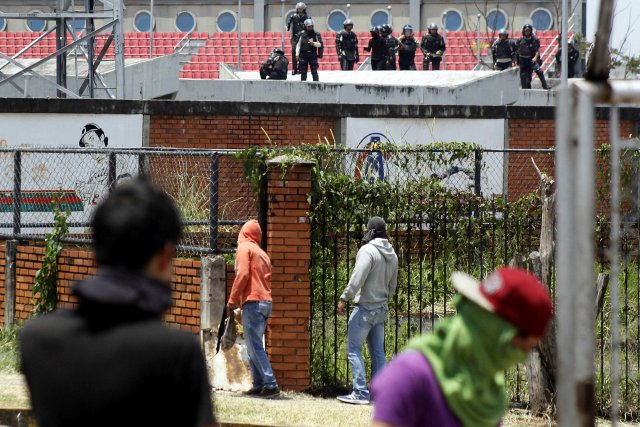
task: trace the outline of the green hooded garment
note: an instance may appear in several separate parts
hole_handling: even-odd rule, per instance
[[[433,333],[417,337],[409,342],[408,349],[418,350],[424,354],[430,363],[448,406],[465,427],[496,427],[507,408],[508,402],[505,389],[504,370],[526,360],[527,354],[513,345],[512,340],[518,333],[518,329],[500,317],[490,312],[461,296],[457,296],[454,302],[459,314],[437,323]]]

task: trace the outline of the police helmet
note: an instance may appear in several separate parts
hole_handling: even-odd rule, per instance
[[[525,24],[522,28],[522,34],[525,35],[526,31],[529,30],[532,35],[533,33],[533,28],[531,24]]]
[[[392,32],[392,28],[391,26],[387,24],[383,24],[381,27],[381,33],[385,35],[391,34]]]
[[[283,49],[277,47],[273,49],[273,53],[281,55],[285,55],[283,54],[285,53]]]
[[[301,9],[304,11],[306,11],[307,7],[305,3],[301,2],[298,2],[296,5],[296,11],[299,11]]]
[[[427,28],[428,28],[429,32],[432,30],[436,30],[437,32],[438,28],[438,27],[436,23],[433,22],[429,24]]]
[[[380,30],[379,27],[375,26],[373,27],[371,27],[370,32],[372,35],[377,34],[379,34]]]
[[[507,36],[508,38],[509,34],[508,31],[504,28],[499,31],[499,36]]]
[[[410,36],[412,35],[414,30],[412,26],[409,24],[408,24],[403,27],[403,34],[408,35],[406,36]],[[409,32],[408,33],[408,34],[405,33]]]
[[[346,19],[343,23],[343,28],[347,29],[345,28],[350,25],[353,27],[354,23],[353,20],[349,19]]]
[[[310,29],[307,27],[312,27],[313,30],[314,25],[314,21],[310,18],[309,18],[305,20],[303,24],[304,24],[305,29]]]

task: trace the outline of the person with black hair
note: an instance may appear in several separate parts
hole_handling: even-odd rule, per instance
[[[121,183],[97,207],[91,222],[94,249],[98,270],[95,277],[75,283],[72,288],[80,303],[76,309],[60,309],[27,322],[20,334],[21,368],[25,375],[36,420],[40,426],[130,426],[151,425],[218,426],[213,410],[205,362],[198,342],[192,334],[168,328],[161,317],[172,304],[170,279],[173,259],[182,228],[180,216],[168,195],[148,182],[137,179]]]
[[[386,234],[386,222],[380,217],[374,216],[368,221],[367,230],[362,240],[365,244],[359,250],[356,257],[356,263],[350,279],[340,298],[337,308],[337,314],[344,314],[347,301],[353,300],[356,305],[349,318],[347,342],[347,356],[352,370],[353,380],[353,391],[348,395],[338,396],[339,401],[352,404],[369,404],[370,396],[367,386],[365,365],[362,356],[362,347],[366,339],[372,360],[372,377],[387,364],[384,348],[384,326],[388,312],[388,301],[394,293],[397,286],[398,258]]]

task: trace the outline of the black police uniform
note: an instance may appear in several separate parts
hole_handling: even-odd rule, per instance
[[[340,62],[341,70],[345,71],[349,70],[353,70],[355,63],[359,61],[358,44],[357,35],[352,31],[341,30],[336,36],[336,49]]]
[[[321,36],[319,33],[314,30],[309,31],[305,30],[300,33],[298,43],[296,47],[298,55],[299,65],[299,71],[301,75],[301,80],[306,82],[307,76],[307,72],[310,67],[313,81],[319,81],[318,70],[318,58],[322,58],[324,47]],[[322,46],[318,47],[311,44],[311,39],[315,42],[319,42]]]
[[[287,20],[287,30],[290,31],[290,35],[292,50],[292,64],[293,74],[298,73],[298,65],[296,53],[296,46],[298,42],[298,37],[301,32],[305,30],[304,25],[304,21],[311,18],[306,12],[302,15],[297,14],[299,13],[295,13],[289,16]]]
[[[423,70],[429,70],[429,64],[432,63],[432,70],[439,70],[442,59],[441,55],[435,53],[439,51],[444,52],[446,49],[446,45],[443,37],[439,34],[434,34],[429,33],[422,36],[420,47],[424,55],[423,66]]]
[[[515,56],[515,48],[514,44],[510,39],[506,39],[498,38],[493,44],[491,48],[492,55],[496,70],[503,70],[507,69],[511,67]]]
[[[418,41],[412,36],[406,37],[403,35],[399,37],[398,62],[400,70],[416,70],[415,58],[415,54],[418,47]]]
[[[262,63],[260,70],[261,79],[283,80],[287,79],[288,66],[289,62],[286,57],[276,52],[272,52],[266,61]]]
[[[396,70],[396,52],[399,46],[399,41],[391,34],[387,34],[384,38],[383,56],[382,60],[378,64],[378,70]]]
[[[568,70],[568,78],[575,78],[575,66],[579,59],[580,55],[578,50],[574,48],[569,48],[568,53],[568,61],[569,65]],[[561,71],[562,50],[561,48],[556,52],[556,57],[557,69]]]
[[[533,59],[540,50],[540,40],[533,34],[528,37],[523,36],[516,42],[516,50],[518,62],[520,69],[521,87],[525,89],[531,89],[532,72],[536,73],[541,81],[543,88],[547,89],[548,88],[544,74],[540,67],[541,63],[541,59],[539,57],[534,63]]]
[[[379,65],[382,61],[384,56],[385,40],[378,34],[373,34],[371,39],[369,40],[368,45],[364,50],[371,53],[371,70],[380,70]]]

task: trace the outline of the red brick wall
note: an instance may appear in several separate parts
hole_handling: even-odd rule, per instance
[[[508,164],[508,193],[511,200],[515,199],[536,189],[538,185],[538,177],[531,161],[532,156],[540,169],[550,175],[554,175],[554,154],[510,153]],[[540,149],[555,148],[555,120],[509,119],[509,136],[508,147],[512,149]],[[595,125],[596,147],[609,142],[609,122],[604,120],[596,120]],[[620,121],[620,136],[626,138],[634,132],[634,121]]]
[[[268,253],[271,258],[273,271],[272,280],[273,313],[270,320],[270,333],[267,343],[273,368],[279,384],[288,389],[303,390],[310,386],[310,345],[309,324],[311,308],[309,267],[310,263],[310,226],[307,214],[309,210],[307,195],[311,188],[311,168],[307,165],[294,167],[288,171],[286,177],[282,180],[280,167],[272,168],[269,174],[269,188]]]

